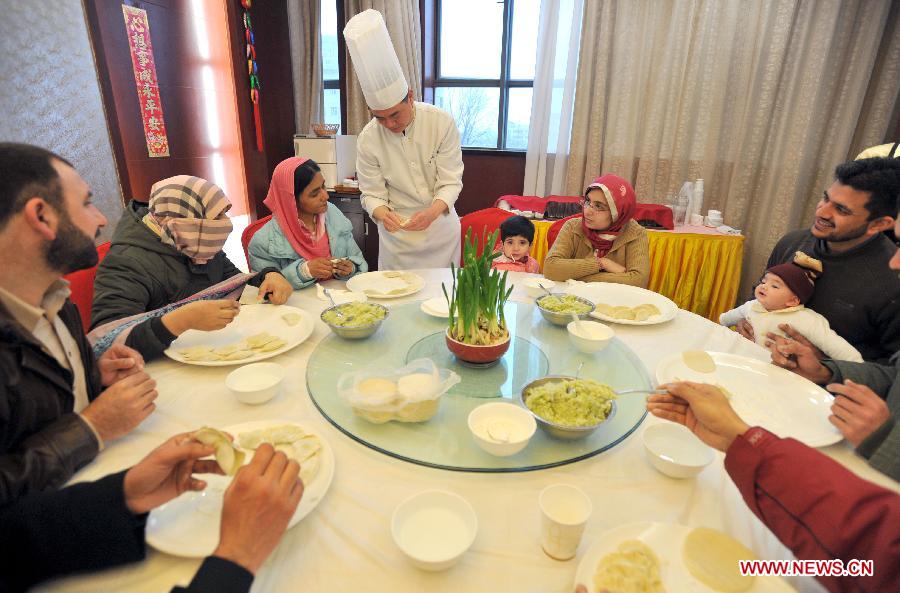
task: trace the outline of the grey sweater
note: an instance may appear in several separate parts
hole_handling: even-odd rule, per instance
[[[900,351],[900,279],[887,265],[897,248],[885,235],[880,234],[863,244],[842,253],[830,252],[825,241],[817,240],[807,229],[790,232],[780,240],[771,253],[767,267],[790,261],[796,251],[802,251],[822,261],[824,272],[817,281],[814,294],[805,306],[824,316],[835,331],[857,349],[867,361],[886,363],[895,352]]]
[[[846,379],[865,385],[885,399],[891,414],[887,421],[857,447],[857,452],[868,460],[871,466],[896,480],[900,481],[900,427],[896,420],[900,414],[900,351],[890,359],[889,364],[867,363],[858,363],[843,361],[826,360],[822,363],[834,373],[831,382],[842,382]]]

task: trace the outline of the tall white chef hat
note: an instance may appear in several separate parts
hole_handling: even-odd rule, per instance
[[[407,95],[409,88],[393,46],[381,13],[371,8],[356,15],[349,20],[344,29],[345,40],[365,98],[370,109],[377,110],[387,109],[401,102]]]

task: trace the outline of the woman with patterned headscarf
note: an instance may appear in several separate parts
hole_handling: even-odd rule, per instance
[[[226,213],[232,206],[220,187],[202,178],[180,175],[154,183],[148,204],[131,201],[116,228],[110,249],[97,271],[91,321],[92,328],[143,313],[158,310],[196,294],[240,273],[221,250],[233,227]],[[212,331],[225,327],[239,313],[239,304],[233,299],[220,298],[213,300],[195,300],[158,316],[152,316],[130,328],[124,343],[136,349],[148,360],[160,356],[176,337],[189,329]],[[251,281],[274,304],[284,303],[293,290],[277,270],[264,270]]]
[[[320,280],[335,278],[345,280],[354,275],[368,270],[366,262],[352,235],[352,224],[337,207],[329,203],[324,178],[318,165],[312,160],[300,157],[290,157],[276,166],[264,204],[273,212],[272,219],[254,234],[248,247],[250,268],[254,270],[268,268],[278,269],[296,290],[308,286]]]
[[[586,190],[582,205],[583,215],[566,221],[544,261],[544,275],[548,278],[562,281],[573,279],[589,282],[615,282],[647,288],[650,272],[649,243],[646,231],[632,219],[637,205],[635,193],[630,183],[621,177],[611,174],[606,174],[595,179]]]

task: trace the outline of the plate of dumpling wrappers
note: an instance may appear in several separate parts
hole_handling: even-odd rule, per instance
[[[563,286],[563,291],[589,300],[595,304],[595,310],[591,313],[592,317],[607,322],[630,325],[651,325],[667,322],[676,316],[678,308],[674,302],[664,296],[649,290],[628,285],[602,282],[588,283],[577,281],[569,281]]]
[[[289,528],[297,524],[317,506],[331,485],[335,463],[332,449],[320,435],[300,424],[276,420],[250,422],[221,428],[234,438],[233,443],[217,429],[205,428],[194,433],[199,441],[216,446],[216,459],[227,475],[197,475],[208,484],[203,491],[185,493],[151,512],[147,520],[146,537],[148,543],[161,551],[178,556],[191,557],[204,557],[211,554],[218,545],[224,494],[239,467],[250,463],[255,450],[263,443],[268,443],[301,465],[300,476],[304,486],[303,496],[289,524]]]
[[[171,358],[182,363],[204,366],[224,366],[256,362],[282,354],[306,340],[314,331],[314,317],[309,313],[298,308],[284,305],[259,304],[255,305],[243,305],[237,317],[223,329],[209,332],[196,330],[188,330],[176,339],[164,353]]]
[[[777,593],[794,591],[784,580],[770,576],[757,577],[740,575],[738,560],[756,560],[756,555],[737,540],[719,531],[703,527],[694,528],[678,524],[651,522],[642,522],[623,525],[603,533],[584,555],[578,566],[575,583],[584,585],[590,593],[612,592],[619,593]]]

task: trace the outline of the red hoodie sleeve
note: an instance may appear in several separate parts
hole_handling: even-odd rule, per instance
[[[900,495],[861,479],[827,456],[793,439],[782,439],[759,427],[755,427],[736,439],[726,453],[725,466],[749,507],[798,559],[820,560],[841,559],[846,566],[850,559],[874,560],[874,577],[819,577],[820,582],[834,593],[843,593],[900,591]]]

